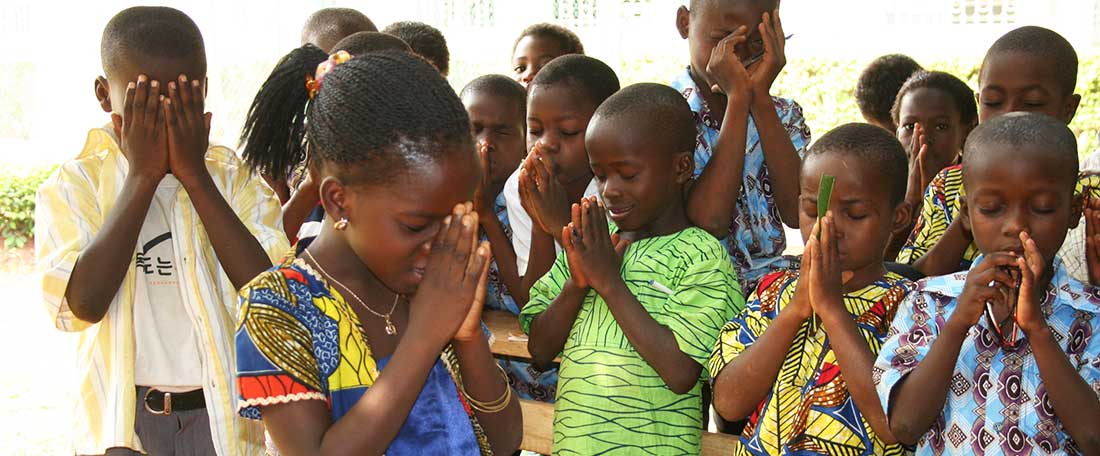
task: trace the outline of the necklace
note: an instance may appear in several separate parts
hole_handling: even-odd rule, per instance
[[[395,309],[400,298],[400,294],[396,294],[393,304],[388,312],[384,314],[378,312],[372,309],[348,287],[337,280],[325,271],[324,269],[308,250],[304,250],[306,255],[322,274],[328,280],[338,285],[349,293],[361,306],[372,314],[385,319],[385,331],[387,335],[392,336],[397,335],[397,329],[391,320],[391,316]]]

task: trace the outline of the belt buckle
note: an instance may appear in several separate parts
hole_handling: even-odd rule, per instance
[[[144,396],[143,401],[144,408],[150,413],[156,415],[162,415],[166,416],[172,414],[172,408],[171,393],[164,391],[163,410],[158,411],[151,408],[148,401],[150,396],[154,390],[153,388],[149,388]]]

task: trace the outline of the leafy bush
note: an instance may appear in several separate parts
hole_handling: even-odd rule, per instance
[[[815,138],[843,123],[863,121],[854,97],[858,77],[870,60],[814,58],[789,61],[775,84],[775,94],[796,100],[803,107],[805,116]],[[1079,150],[1082,157],[1100,148],[1100,139],[1096,138],[1100,131],[1100,55],[1084,58],[1079,67],[1077,93],[1083,98],[1071,127],[1078,138]],[[647,81],[667,83],[686,66],[686,57],[679,62],[646,58],[623,62],[618,71],[625,84]],[[937,62],[922,62],[926,68],[948,72],[967,82],[973,89],[977,90],[980,61],[956,59]]]
[[[34,200],[37,189],[54,170],[57,166],[51,166],[18,173],[12,172],[0,173],[0,220],[0,238],[4,240],[3,247],[7,249],[24,247],[33,237],[34,225]]]

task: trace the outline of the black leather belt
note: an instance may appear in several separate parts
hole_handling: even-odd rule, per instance
[[[152,414],[161,415],[170,415],[175,411],[186,411],[202,409],[206,408],[204,394],[202,389],[181,393],[175,393],[163,392],[149,387],[144,393],[142,401],[146,410]]]

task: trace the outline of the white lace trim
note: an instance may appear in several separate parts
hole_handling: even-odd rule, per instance
[[[317,392],[294,393],[294,394],[255,398],[244,400],[238,400],[238,411],[251,407],[268,406],[268,405],[288,403],[305,400],[328,400],[323,393]]]

